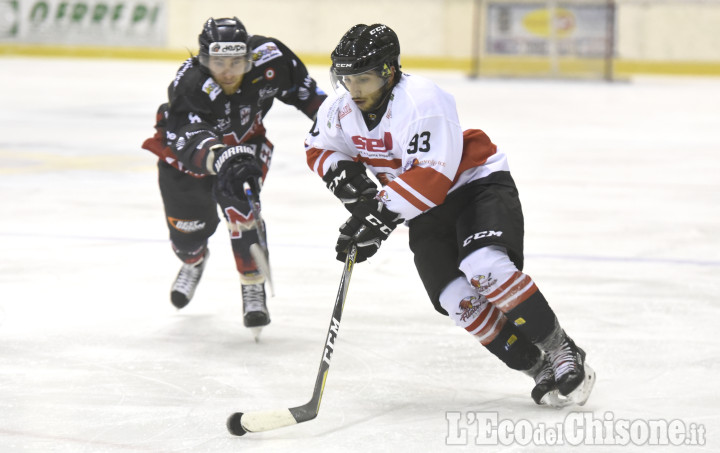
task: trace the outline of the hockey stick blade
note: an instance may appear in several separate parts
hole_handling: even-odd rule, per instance
[[[315,384],[311,399],[305,405],[275,410],[250,412],[245,413],[237,412],[231,415],[227,421],[227,427],[230,433],[240,436],[248,432],[258,432],[271,430],[308,421],[317,417],[319,410],[332,356],[334,350],[349,285],[350,278],[353,270],[357,253],[357,247],[353,244],[348,252],[335,303]]]

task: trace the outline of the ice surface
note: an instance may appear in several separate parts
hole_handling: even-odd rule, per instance
[[[348,214],[306,167],[302,141],[311,123],[295,110],[278,102],[267,120],[268,136],[277,146],[269,179],[262,194],[277,296],[269,302],[272,318],[258,345],[242,325],[239,283],[222,226],[211,240],[213,253],[193,302],[180,312],[169,303],[169,288],[180,265],[169,248],[152,155],[139,146],[153,131],[154,115],[179,64],[100,60],[0,58],[0,432],[0,452],[312,452],[565,451],[571,446],[474,446],[478,425],[468,422],[476,412],[535,427],[561,424],[574,412],[536,407],[530,398],[531,380],[508,369],[448,319],[434,313],[415,271],[404,226],[397,229],[373,260],[356,266],[319,417],[309,423],[238,438],[226,433],[225,420],[232,412],[276,409],[303,404],[310,398],[342,267],[334,258],[335,233]],[[586,351],[599,379],[584,411],[598,419],[673,420],[705,430],[705,444],[690,451],[720,451],[720,398],[716,381],[720,371],[719,306],[720,235],[720,79],[639,78],[625,83],[500,80],[469,80],[455,73],[425,73],[456,96],[463,128],[482,128],[508,154],[526,214],[526,272],[536,280],[567,330]],[[684,451],[684,447],[632,445],[625,447],[572,446],[589,451]],[[459,413],[470,446],[453,446],[453,417]],[[326,67],[311,68],[322,87],[329,87]]]

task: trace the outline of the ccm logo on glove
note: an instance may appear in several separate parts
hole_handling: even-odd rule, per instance
[[[327,184],[327,188],[332,192],[336,192],[340,184],[346,184],[347,175],[344,169],[338,174],[328,174],[333,176]]]
[[[391,228],[384,223],[379,219],[371,213],[364,218],[370,225],[378,227],[379,231],[383,233],[388,237],[395,227]]]

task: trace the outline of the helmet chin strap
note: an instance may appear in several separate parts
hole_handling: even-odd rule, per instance
[[[372,129],[379,123],[381,118],[388,106],[390,95],[395,84],[394,80],[384,85],[381,89],[386,91],[385,92],[376,105],[370,110],[366,112],[362,112],[363,119],[368,129]]]
[[[385,92],[378,103],[378,108],[386,104],[386,102],[391,93],[394,86],[394,83],[395,82],[391,81],[389,82],[383,86],[382,90],[386,91]]]
[[[376,107],[372,111],[367,113],[374,113],[385,104],[393,89],[395,85],[395,72],[393,71],[388,78],[391,79],[380,88],[380,89],[384,91],[383,95],[380,98],[378,102]]]

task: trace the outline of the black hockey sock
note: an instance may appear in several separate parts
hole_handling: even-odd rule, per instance
[[[174,252],[178,258],[186,264],[194,264],[199,262],[204,256],[206,252],[207,248],[207,240],[199,246],[195,245],[191,247],[183,247],[182,249],[173,242],[170,242]]]
[[[541,351],[521,333],[517,327],[508,322],[504,326],[496,337],[485,347],[492,353],[512,369],[524,371],[533,367],[541,357]]]
[[[546,339],[553,331],[557,323],[556,317],[553,311],[540,291],[538,290],[524,301],[513,309],[506,313],[508,320],[517,326],[519,330],[529,338],[534,343],[539,343]]]

